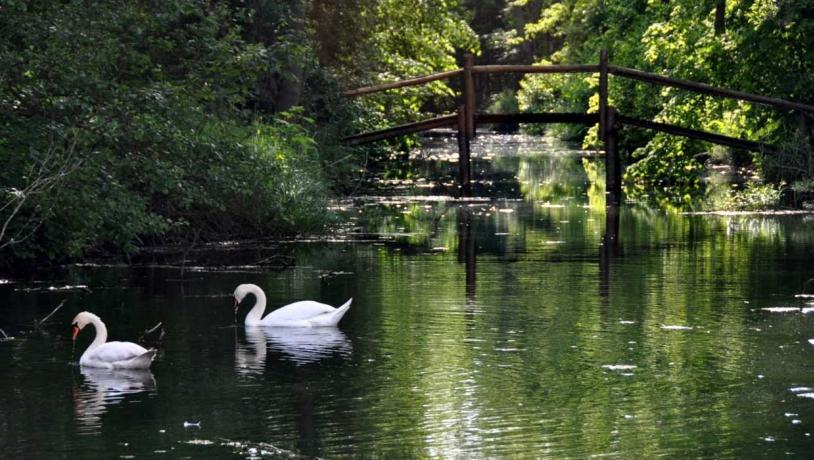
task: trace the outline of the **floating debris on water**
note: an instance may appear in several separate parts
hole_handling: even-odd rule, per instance
[[[201,423],[200,421],[194,422],[185,421],[183,424],[184,428],[194,427],[201,428]]]
[[[690,326],[674,325],[666,325],[662,324],[660,328],[664,330],[691,330],[694,328]]]
[[[0,329],[0,335],[1,333],[3,337],[0,337],[0,342],[11,341],[15,340],[15,337],[7,335],[4,330]]]
[[[761,310],[773,313],[782,313],[799,312],[802,310],[798,307],[765,307],[767,308],[762,308]]]
[[[549,202],[535,202],[536,205],[540,207],[547,208],[557,208],[562,209],[560,208],[565,208],[565,205],[561,204],[553,204]]]
[[[814,391],[814,389],[813,389],[809,387],[804,387],[800,386],[802,387],[793,387],[788,390],[794,393],[807,392]]]
[[[81,290],[87,290],[89,289],[87,285],[65,285],[63,286],[49,286],[48,289],[50,291],[60,291]]]
[[[814,300],[814,294],[797,294],[793,297],[798,298],[813,298]],[[2,284],[1,282],[0,284]]]
[[[520,352],[527,351],[523,348],[501,347],[500,347],[496,347],[492,350],[499,352]]]
[[[637,322],[630,320],[621,320],[620,319],[619,324],[628,325],[634,324]]]
[[[82,290],[90,292],[89,286],[85,285],[65,285],[63,286],[49,286],[45,288],[18,288],[14,290],[16,291],[27,292],[46,291],[58,292]]]
[[[216,444],[214,442],[210,440],[200,439],[193,439],[191,440],[183,441],[184,443],[192,445],[212,445]]]
[[[319,274],[319,278],[322,279],[332,278],[334,277],[346,275],[352,275],[353,273],[354,272],[342,271],[324,271]]]
[[[63,306],[66,301],[64,298],[49,314],[40,321],[39,322],[35,322],[35,326],[38,328],[40,327]]]
[[[262,442],[258,443],[248,443],[223,439],[217,442],[203,439],[196,439],[185,441],[178,441],[181,443],[206,446],[215,445],[232,448],[236,451],[248,456],[248,458],[264,458],[268,457],[281,458],[303,459],[315,457],[306,457],[294,451],[279,448],[271,444]]]
[[[624,364],[614,364],[612,365],[603,365],[602,368],[610,370],[632,370],[637,368],[637,366],[636,365]]]
[[[186,267],[187,271],[198,273],[262,273],[265,269],[265,267],[258,265],[230,265],[228,266],[194,266]]]

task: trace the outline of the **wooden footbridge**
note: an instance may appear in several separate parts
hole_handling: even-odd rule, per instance
[[[455,70],[347,91],[346,96],[353,97],[445,79],[462,78],[462,94],[457,113],[348,137],[343,140],[350,145],[368,143],[443,127],[458,128],[459,168],[458,186],[461,196],[470,196],[471,190],[470,140],[476,135],[476,125],[498,123],[573,123],[591,125],[598,123],[600,136],[605,152],[607,205],[618,205],[621,200],[621,163],[617,145],[618,131],[625,126],[649,129],[746,150],[769,152],[776,151],[776,147],[759,142],[626,116],[608,104],[608,76],[612,75],[658,85],[672,87],[708,95],[735,99],[768,106],[778,110],[794,111],[799,114],[801,129],[805,132],[806,118],[814,113],[814,106],[780,99],[762,96],[654,74],[609,64],[607,50],[602,50],[598,64],[578,65],[474,65],[474,56],[465,55],[463,67]],[[475,85],[477,76],[501,73],[599,73],[599,113],[520,113],[500,114],[480,113],[476,111]]]

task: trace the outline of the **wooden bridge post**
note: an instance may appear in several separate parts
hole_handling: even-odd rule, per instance
[[[599,127],[598,138],[604,143],[606,142],[607,120],[608,98],[608,55],[607,51],[604,47],[600,52],[599,74]]]
[[[606,118],[606,133],[604,145],[605,149],[606,183],[606,206],[618,206],[621,202],[621,163],[617,143],[617,115],[615,107],[608,107]]]
[[[458,189],[459,197],[467,197],[471,196],[470,172],[471,171],[470,160],[470,144],[466,127],[467,125],[466,108],[465,104],[458,107],[458,121],[457,125],[458,131],[457,135],[459,152],[458,171]]]
[[[474,56],[468,52],[464,57],[463,74],[464,83],[463,88],[463,97],[465,106],[466,122],[466,127],[465,132],[468,139],[474,138],[475,134],[475,129],[474,116],[476,103],[473,72],[474,62]]]
[[[616,109],[608,105],[608,69],[609,65],[607,48],[600,51],[599,102],[599,137],[603,144],[605,152],[606,180],[606,205],[615,206],[619,205],[621,201],[621,164],[617,147]]]

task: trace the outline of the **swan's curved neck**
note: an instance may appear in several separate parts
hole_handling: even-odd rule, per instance
[[[249,285],[247,291],[255,296],[256,300],[255,304],[246,317],[246,324],[259,323],[266,308],[266,297],[262,289],[255,285]]]
[[[107,330],[105,324],[99,318],[94,316],[90,321],[93,325],[95,329],[96,333],[95,338],[87,350],[90,350],[99,346],[107,342]]]

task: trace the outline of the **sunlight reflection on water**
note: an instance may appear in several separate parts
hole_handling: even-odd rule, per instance
[[[401,182],[407,197],[356,197],[339,203],[334,210],[354,217],[330,239],[304,238],[278,245],[227,245],[230,256],[215,266],[190,262],[184,273],[174,264],[133,267],[98,264],[75,265],[45,281],[12,280],[0,286],[0,300],[5,307],[0,326],[18,339],[0,343],[0,406],[12,424],[2,425],[0,436],[8,456],[56,457],[65,455],[211,457],[294,456],[410,458],[437,457],[673,458],[807,455],[811,450],[814,380],[810,371],[814,326],[802,310],[808,308],[814,235],[800,216],[759,217],[670,215],[633,205],[621,209],[617,244],[608,239],[609,215],[587,183],[578,152],[538,155],[510,139],[495,139],[513,153],[494,154],[497,170],[487,180],[511,182],[504,197],[457,201],[447,196],[420,196],[428,189]],[[80,307],[110,318],[111,338],[134,339],[160,320],[168,332],[149,376],[94,376],[64,364],[72,360],[68,322]],[[353,296],[355,302],[337,329],[284,331],[246,328],[234,314],[231,295],[236,285],[249,281],[265,287],[271,306],[306,298],[330,303]],[[66,305],[41,332],[30,332],[31,318],[41,318],[65,298]],[[88,286],[77,290],[48,290],[44,286]],[[259,264],[258,260],[285,259],[279,266]]]

